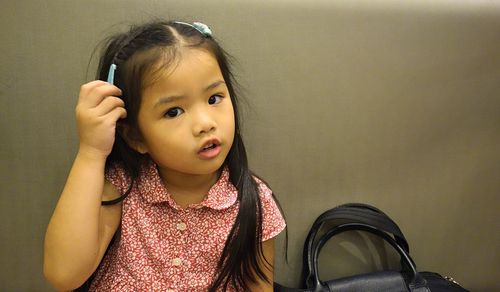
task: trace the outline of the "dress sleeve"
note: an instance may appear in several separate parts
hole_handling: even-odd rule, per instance
[[[272,194],[272,190],[263,182],[256,178],[256,181],[258,185],[260,198],[261,200],[263,217],[262,236],[262,241],[268,240],[278,235],[285,228],[286,224],[283,216]]]
[[[121,165],[116,163],[117,164],[110,165],[112,166],[105,170],[105,179],[113,185],[118,191],[122,196],[128,189],[130,185],[131,181],[130,177],[129,177],[124,169]]]

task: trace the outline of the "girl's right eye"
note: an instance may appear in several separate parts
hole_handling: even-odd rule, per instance
[[[168,109],[165,114],[165,117],[170,118],[174,118],[180,115],[184,112],[181,108],[177,107],[169,109]]]

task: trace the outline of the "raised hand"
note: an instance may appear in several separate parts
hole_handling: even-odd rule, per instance
[[[104,81],[97,80],[85,84],[81,86],[78,102],[76,108],[76,117],[80,143],[79,148],[80,153],[97,158],[105,158],[110,154],[115,138],[116,125],[119,118],[126,118],[126,112],[123,100],[117,97],[122,94],[121,90],[117,87]]]

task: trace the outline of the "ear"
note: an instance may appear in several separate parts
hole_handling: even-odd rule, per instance
[[[118,123],[117,126],[117,130],[125,141],[129,147],[138,152],[141,154],[145,154],[149,151],[143,141],[142,137],[138,131],[137,129],[133,128],[129,125],[124,123]]]

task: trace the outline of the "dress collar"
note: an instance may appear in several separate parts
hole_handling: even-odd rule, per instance
[[[140,177],[138,181],[138,186],[140,192],[147,202],[153,204],[166,202],[175,209],[181,210],[182,208],[175,202],[162,181],[158,171],[157,166],[154,162],[150,161],[141,169]],[[217,210],[220,210],[228,208],[234,204],[237,200],[238,193],[236,187],[229,181],[229,171],[227,167],[224,167],[218,180],[210,189],[202,202],[196,204],[192,204],[187,207],[197,209],[204,207],[206,207]]]

